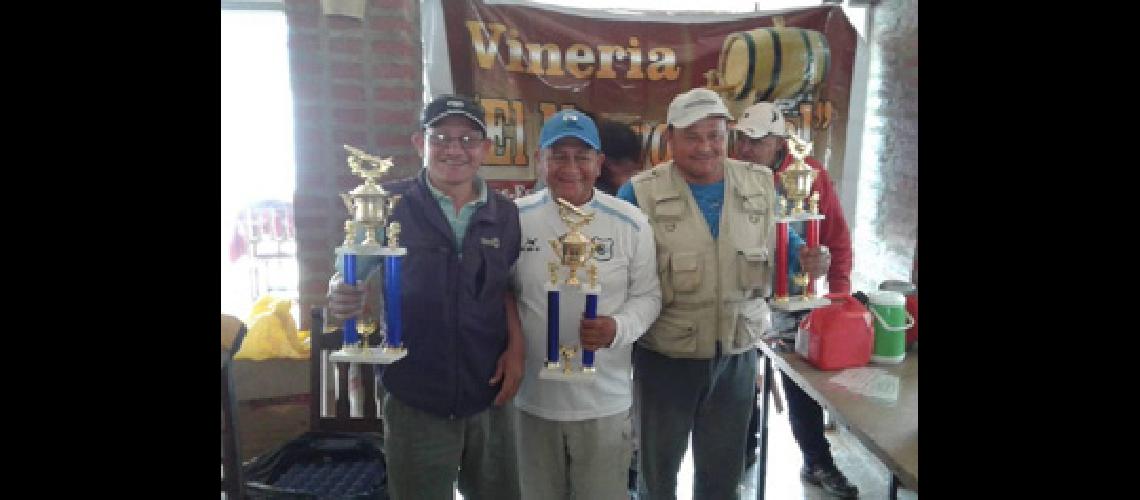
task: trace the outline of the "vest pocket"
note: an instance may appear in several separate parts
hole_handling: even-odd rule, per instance
[[[677,196],[657,200],[654,207],[654,219],[658,220],[673,221],[681,219],[686,213],[686,202],[678,196]]]
[[[752,247],[742,249],[737,251],[738,285],[744,290],[763,289],[767,287],[769,276],[769,253],[767,247]]]
[[[651,340],[654,345],[660,348],[660,352],[683,352],[688,353],[696,351],[697,343],[696,323],[692,321],[668,316],[659,316],[652,327],[653,334]]]
[[[700,270],[699,254],[695,252],[686,252],[682,253],[674,253],[671,258],[672,286],[675,292],[687,293],[696,292],[698,289],[701,281]]]
[[[662,294],[662,307],[666,306],[672,303],[674,298],[674,293],[669,273],[671,258],[671,254],[667,251],[662,251],[664,247],[658,246],[657,250],[657,270],[659,278],[659,283]]]
[[[769,236],[769,226],[771,219],[771,214],[769,208],[770,199],[766,196],[762,194],[750,194],[741,196],[742,201],[741,206],[743,214],[747,219],[749,223],[748,228],[744,230],[751,236],[760,239],[750,241],[765,241]]]
[[[768,198],[761,193],[750,194],[746,195],[742,195],[743,201],[742,206],[742,210],[751,214],[764,215],[768,213]]]

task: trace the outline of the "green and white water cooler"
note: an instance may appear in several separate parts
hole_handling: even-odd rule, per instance
[[[870,309],[875,318],[874,327],[875,332],[874,345],[871,361],[875,363],[894,364],[902,362],[905,358],[905,341],[906,329],[913,325],[913,320],[905,309],[905,298],[903,294],[897,292],[880,290],[868,293]]]

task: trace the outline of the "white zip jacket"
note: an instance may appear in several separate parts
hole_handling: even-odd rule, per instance
[[[541,380],[537,377],[547,355],[547,294],[545,285],[549,280],[548,263],[558,260],[550,243],[570,230],[559,215],[558,206],[548,188],[536,193],[517,199],[522,231],[522,248],[511,277],[518,302],[526,347],[525,371],[519,392],[514,400],[519,409],[548,420],[577,421],[605,417],[624,411],[631,407],[632,346],[654,321],[660,311],[661,299],[653,233],[647,218],[640,210],[624,201],[595,190],[590,202],[580,208],[596,217],[580,230],[587,236],[597,238],[593,256],[601,288],[597,311],[598,316],[612,316],[618,326],[612,346],[595,351],[596,374],[592,382],[569,382]],[[585,295],[581,290],[563,286],[560,295],[559,343],[577,345],[580,323],[584,311]],[[585,270],[579,269],[579,281],[589,282]],[[565,281],[567,269],[563,267],[558,274],[560,283]],[[580,350],[572,364],[579,366]]]

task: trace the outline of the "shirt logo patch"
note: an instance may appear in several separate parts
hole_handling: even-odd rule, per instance
[[[498,237],[493,238],[481,238],[481,244],[485,246],[490,246],[498,249],[500,245],[500,241]]]
[[[613,257],[613,252],[614,240],[611,238],[601,238],[595,237],[593,240],[593,254],[595,259],[599,261],[610,261]]]
[[[528,238],[530,237],[524,239],[525,241],[521,249],[523,251],[540,251],[541,249],[537,243],[537,238]]]

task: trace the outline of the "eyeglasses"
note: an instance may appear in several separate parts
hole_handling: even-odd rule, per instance
[[[450,137],[442,133],[431,134],[427,134],[429,142],[433,147],[444,148],[453,141],[458,143],[461,148],[467,150],[474,150],[483,145],[484,137],[480,134],[466,135],[455,137]]]

